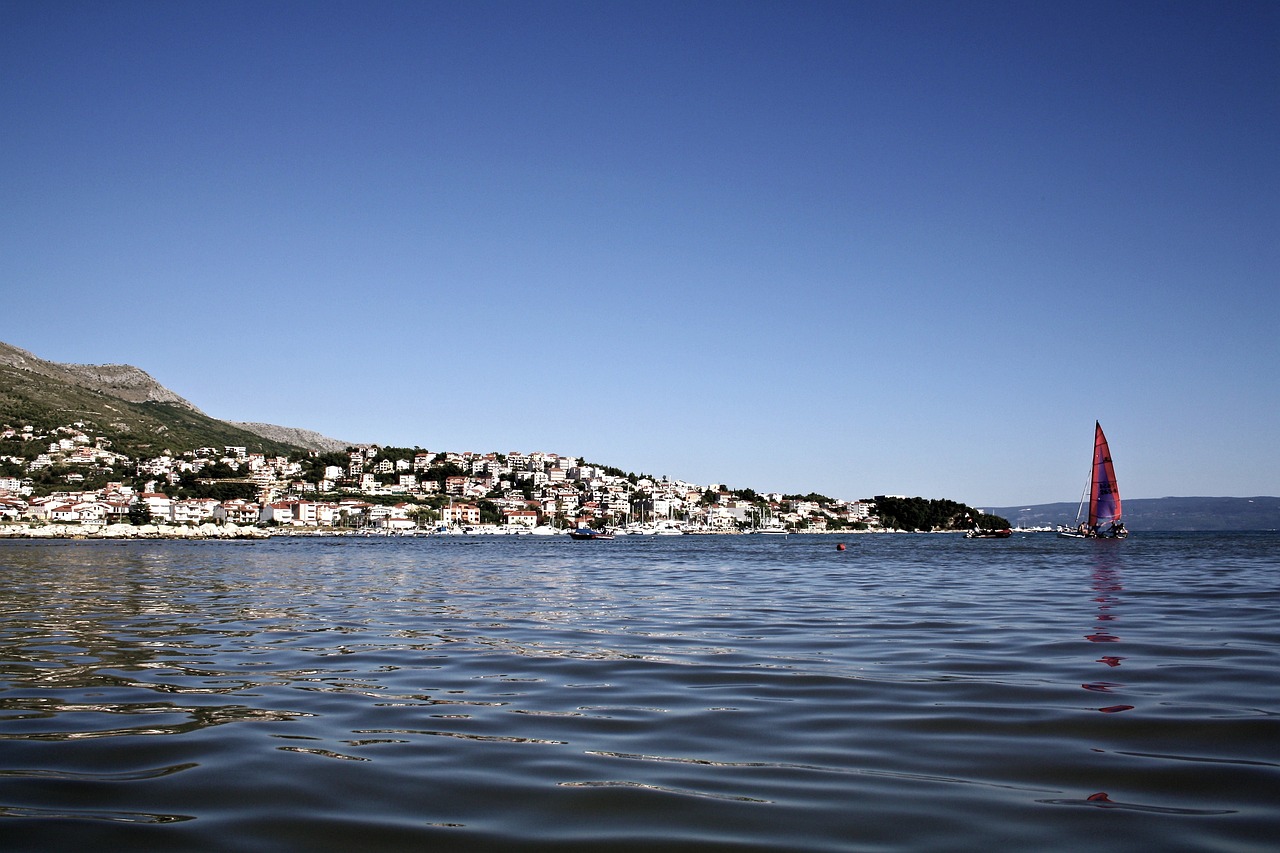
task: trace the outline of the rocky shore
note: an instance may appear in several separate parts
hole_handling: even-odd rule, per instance
[[[259,539],[270,537],[270,533],[262,528],[248,526],[204,524],[197,526],[177,525],[136,525],[121,523],[102,525],[60,524],[31,525],[21,524],[0,524],[0,538],[73,539]]]

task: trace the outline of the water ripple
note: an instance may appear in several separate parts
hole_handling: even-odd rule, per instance
[[[632,788],[686,796],[742,802],[767,804],[772,801],[749,797],[719,794],[702,791],[696,791],[630,781],[616,781],[607,781],[562,782],[558,784],[564,787],[575,788]]]
[[[1019,785],[985,782],[965,778],[854,767],[844,767],[774,762],[733,762],[664,756],[598,752],[589,752],[586,754],[620,759],[675,764],[684,764],[722,768],[744,768],[806,771],[810,772],[882,777],[908,780],[984,786],[1014,790],[1043,791],[1047,789]]]
[[[579,545],[566,541],[362,540],[219,543],[0,543],[6,586],[0,604],[0,818],[0,848],[25,849],[34,830],[55,850],[99,847],[259,853],[270,849],[667,850],[1073,849],[1086,837],[1092,850],[1266,849],[1280,833],[1280,628],[1280,536],[1135,536],[1113,548],[1019,535],[990,548],[949,536],[862,536],[838,554],[829,537],[787,537],[786,542],[694,537]]]
[[[1104,795],[1095,794],[1082,799],[1043,799],[1036,802],[1052,805],[1082,806],[1105,810],[1117,810],[1169,815],[1201,816],[1232,815],[1236,810],[1224,809],[1200,809],[1181,807],[1167,807],[1115,801]]]
[[[206,728],[247,721],[286,721],[312,716],[308,713],[258,708],[238,705],[212,706],[184,706],[167,703],[117,703],[103,702],[87,703],[65,702],[54,699],[26,697],[6,698],[0,701],[0,740],[69,740],[142,735],[180,735]],[[105,721],[122,717],[139,717],[146,720],[131,726],[87,727],[88,723],[100,717]],[[154,720],[159,716],[173,716],[181,718],[180,722],[165,723]],[[64,729],[65,724],[77,720],[83,722],[81,727]],[[56,722],[60,727],[44,726],[42,721]]]
[[[62,820],[85,820],[132,824],[164,824],[196,820],[196,816],[175,814],[157,814],[137,812],[105,811],[86,809],[49,809],[0,805],[0,818],[30,818]]]
[[[197,767],[197,763],[186,763],[171,766],[133,771],[92,772],[46,769],[10,769],[0,768],[0,777],[36,779],[51,779],[65,781],[111,782],[127,782],[157,779]]]

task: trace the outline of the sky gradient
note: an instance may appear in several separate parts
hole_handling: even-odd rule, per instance
[[[855,498],[887,493],[950,498],[983,507],[1077,499],[1086,481],[1095,418],[1108,432],[1124,496],[1280,494],[1280,4],[1161,2],[90,2],[0,2],[0,339],[57,362],[136,364],[213,416],[310,428],[341,439],[442,450],[545,451],[694,482]]]

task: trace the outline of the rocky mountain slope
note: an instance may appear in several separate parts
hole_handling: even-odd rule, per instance
[[[115,451],[140,458],[168,448],[176,452],[202,446],[244,446],[255,452],[283,455],[298,449],[332,450],[345,448],[349,444],[310,431],[257,423],[235,423],[214,419],[137,367],[117,364],[95,365],[66,364],[48,361],[22,349],[0,342],[0,427],[30,425],[51,429],[80,421],[92,427],[95,434],[109,438]]]
[[[203,414],[196,406],[165,387],[144,371],[131,365],[115,364],[90,365],[57,363],[41,359],[28,351],[0,342],[0,364],[58,381],[71,384],[130,402],[143,403],[149,402],[170,404]]]
[[[341,451],[356,444],[354,443],[331,438],[314,431],[303,429],[256,422],[228,422],[233,425],[266,438],[311,450],[324,452]]]

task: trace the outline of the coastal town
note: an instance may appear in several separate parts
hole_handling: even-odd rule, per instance
[[[657,535],[791,531],[816,532],[876,529],[875,501],[770,494],[633,474],[553,453],[435,452],[419,448],[356,446],[340,452],[309,451],[270,456],[239,446],[205,447],[183,451],[165,450],[150,458],[131,458],[112,450],[112,443],[81,421],[46,430],[30,425],[5,425],[0,432],[0,536],[259,536],[288,533],[472,534],[554,534],[581,527]]]

